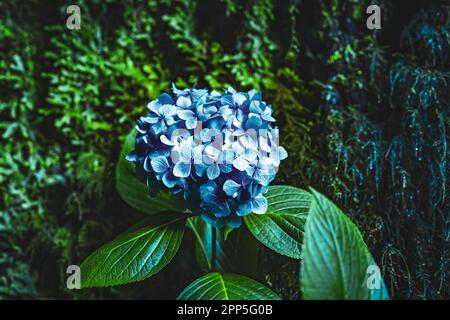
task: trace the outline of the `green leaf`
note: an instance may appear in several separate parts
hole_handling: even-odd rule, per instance
[[[104,245],[99,249],[90,255],[81,265],[81,285],[83,288],[90,287],[101,287],[106,286],[119,285],[142,280],[155,274],[165,267],[176,254],[183,238],[187,216],[185,214],[173,212],[162,212],[144,220],[132,227],[112,241]]]
[[[303,229],[307,216],[308,211],[310,206],[311,196],[307,191],[289,186],[271,186],[265,196],[268,201],[268,209],[266,213],[261,215],[251,214],[245,217],[244,220],[249,229],[258,240],[269,248],[281,254],[297,259],[301,258],[301,245],[303,234]]]
[[[380,277],[381,290],[369,290],[367,285],[369,265],[373,265],[373,259],[358,229],[353,223],[340,209],[324,196],[312,189],[313,200],[305,228],[305,235],[303,247],[303,258],[301,264],[300,284],[304,299],[352,299],[387,298],[384,282]]]
[[[116,187],[121,197],[127,204],[136,209],[145,213],[152,214],[161,211],[185,211],[182,203],[178,198],[173,196],[168,192],[161,192],[154,196],[150,195],[147,185],[137,178],[135,169],[135,165],[131,162],[126,160],[125,158],[127,154],[134,149],[136,131],[134,128],[128,135],[123,145],[116,168]]]
[[[178,300],[280,300],[280,297],[268,288],[256,281],[241,275],[233,274],[223,274],[215,272],[202,276],[193,282],[179,295]]]
[[[235,230],[229,234],[226,240],[224,239],[226,230],[217,230],[216,243],[216,270],[220,272],[237,272],[249,276],[255,276],[257,272],[257,261],[259,248],[259,244],[244,225],[240,228]],[[195,250],[196,258],[201,270],[206,273],[211,271],[211,264],[212,242],[211,236],[212,226],[206,223],[199,217],[189,217],[187,225],[194,233],[196,239]]]

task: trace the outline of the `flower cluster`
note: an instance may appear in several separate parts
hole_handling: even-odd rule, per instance
[[[246,93],[236,91],[231,87],[223,93],[196,88],[180,90],[173,86],[173,94],[164,93],[148,104],[149,113],[138,120],[136,127],[138,131],[135,150],[127,155],[127,159],[136,163],[138,171],[144,175],[150,189],[157,190],[167,187],[173,193],[182,193],[194,213],[200,211],[203,220],[219,228],[226,225],[236,228],[242,224],[242,217],[251,213],[262,214],[267,211],[267,200],[263,195],[267,190],[269,183],[274,179],[281,160],[287,157],[286,149],[278,145],[278,129],[271,127],[275,120],[272,116],[272,108],[262,100],[261,94],[253,90]]]

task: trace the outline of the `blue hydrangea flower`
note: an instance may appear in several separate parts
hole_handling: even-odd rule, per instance
[[[135,163],[139,174],[144,177],[150,189],[155,192],[165,189],[173,193],[182,193],[191,211],[200,214],[203,220],[219,228],[226,225],[236,228],[241,225],[243,216],[250,214],[264,214],[269,206],[264,195],[275,176],[281,161],[287,157],[287,151],[278,144],[278,129],[272,126],[274,122],[271,105],[262,100],[262,95],[256,91],[242,92],[229,88],[223,93],[194,88],[179,90],[172,84],[172,94],[164,93],[148,104],[149,113],[138,120],[136,126],[137,132],[135,150],[127,155],[127,159]]]

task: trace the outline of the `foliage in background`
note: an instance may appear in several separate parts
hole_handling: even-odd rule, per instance
[[[176,258],[176,268],[168,266],[163,275],[118,289],[110,288],[78,292],[65,289],[65,267],[78,263],[101,244],[110,240],[132,222],[137,213],[124,204],[114,189],[114,167],[125,137],[147,102],[168,89],[172,79],[180,88],[198,84],[217,90],[229,85],[244,90],[254,87],[266,93],[265,100],[272,103],[281,127],[281,144],[287,148],[290,155],[279,172],[278,183],[304,187],[311,185],[337,203],[356,221],[370,250],[381,267],[392,298],[449,298],[449,150],[449,6],[443,1],[378,2],[382,9],[382,31],[368,31],[365,26],[367,1],[247,0],[79,1],[82,11],[82,30],[65,29],[66,4],[63,0],[45,3],[33,0],[28,2],[2,1],[0,5],[0,136],[2,152],[0,158],[0,297],[96,298],[173,298],[200,274],[191,271],[196,259],[183,245]],[[298,261],[261,249],[257,279],[271,287],[285,298],[298,298]]]

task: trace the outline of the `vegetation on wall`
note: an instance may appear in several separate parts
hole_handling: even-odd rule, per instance
[[[264,99],[272,103],[281,133],[281,143],[290,152],[277,177],[277,183],[305,188],[310,185],[331,199],[355,221],[383,274],[391,298],[449,299],[449,143],[449,25],[450,7],[443,1],[375,1],[382,9],[382,30],[367,30],[365,9],[372,1],[243,0],[79,1],[82,12],[81,30],[68,30],[65,25],[67,4],[63,1],[2,1],[0,5],[0,193],[0,298],[175,298],[190,283],[200,277],[192,250],[196,243],[193,235],[187,235],[173,263],[163,273],[142,282],[121,287],[78,291],[66,289],[66,267],[72,264],[79,264],[93,251],[132,224],[138,213],[121,199],[115,188],[115,170],[121,147],[136,118],[143,113],[147,103],[169,88],[172,81],[179,87],[197,86],[220,90],[230,85],[241,90],[254,88],[263,92]],[[255,279],[288,299],[301,298],[298,286],[298,262],[261,247]]]

